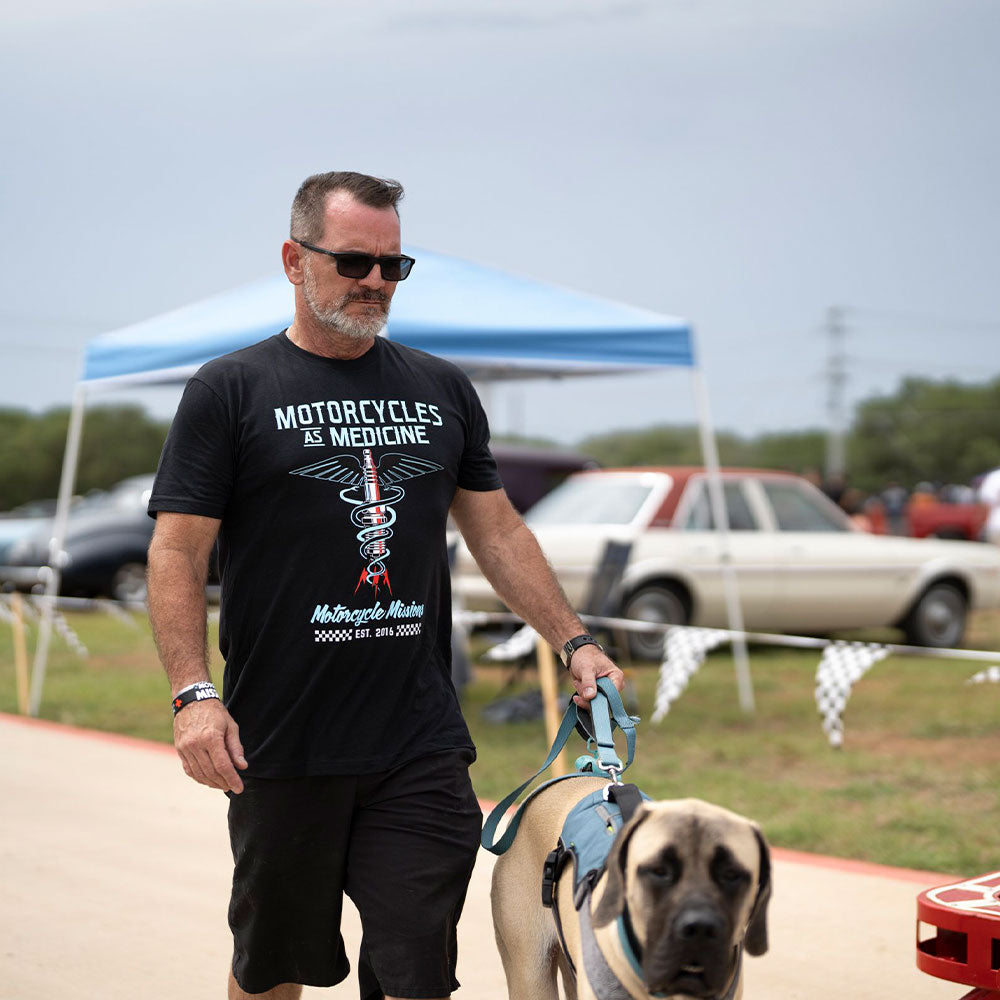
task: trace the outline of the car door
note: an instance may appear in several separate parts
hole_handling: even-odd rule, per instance
[[[740,602],[746,628],[768,628],[774,615],[778,563],[775,555],[773,533],[765,530],[757,499],[747,491],[748,478],[728,475],[723,482],[723,492],[729,528],[724,541],[715,528],[706,476],[691,476],[670,532],[679,557],[679,568],[688,582],[694,599],[694,623],[715,627],[728,627],[723,574],[725,545],[738,582]]]
[[[887,624],[900,587],[905,587],[911,572],[893,559],[879,557],[880,544],[887,540],[853,529],[843,512],[805,480],[789,477],[760,478],[757,482],[775,528],[776,550],[781,565],[777,591],[780,619],[775,626],[791,632],[812,632]]]

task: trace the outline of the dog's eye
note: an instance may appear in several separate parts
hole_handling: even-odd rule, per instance
[[[665,863],[657,863],[646,866],[642,866],[640,870],[641,874],[646,878],[655,883],[662,884],[671,884],[676,881],[678,874],[676,866]]]
[[[748,873],[743,869],[732,867],[726,867],[720,869],[715,872],[715,878],[719,885],[725,889],[735,890],[742,886],[748,879]]]

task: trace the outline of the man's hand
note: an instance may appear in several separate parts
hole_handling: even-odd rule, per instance
[[[244,769],[248,766],[239,737],[239,727],[218,698],[188,704],[174,717],[174,744],[187,775],[201,784],[239,794],[243,789],[243,783],[235,768]]]
[[[581,707],[587,707],[589,701],[593,699],[597,691],[596,681],[598,677],[608,676],[619,692],[623,690],[625,682],[624,674],[619,667],[596,646],[588,644],[580,647],[574,653],[570,662],[570,674],[578,693],[574,697],[574,702]]]

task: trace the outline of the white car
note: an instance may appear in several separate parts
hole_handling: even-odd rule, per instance
[[[857,628],[899,626],[910,644],[953,648],[962,641],[969,608],[1000,608],[1000,549],[989,544],[872,535],[856,529],[840,509],[804,478],[775,471],[723,469],[722,480],[729,525],[726,543],[736,574],[746,629],[812,635]],[[610,541],[629,544],[627,565],[611,596],[614,612],[624,617],[656,622],[728,628],[722,572],[724,538],[715,531],[704,469],[686,468],[599,469],[575,474],[531,508],[525,516],[574,607],[582,611],[594,571]],[[500,603],[461,544],[456,557],[454,588],[467,608],[496,611]],[[659,659],[663,637],[635,632],[631,638],[633,654],[640,658]]]

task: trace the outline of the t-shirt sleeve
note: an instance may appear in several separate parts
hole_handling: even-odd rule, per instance
[[[187,384],[164,445],[148,507],[151,517],[160,511],[193,514],[221,519],[229,502],[235,475],[234,448],[231,417],[224,402],[213,389],[195,376]]]
[[[495,460],[489,448],[490,431],[487,417],[477,394],[470,383],[468,387],[468,404],[469,414],[466,446],[463,452],[457,479],[457,486],[463,489],[480,492],[501,489],[503,485]]]

